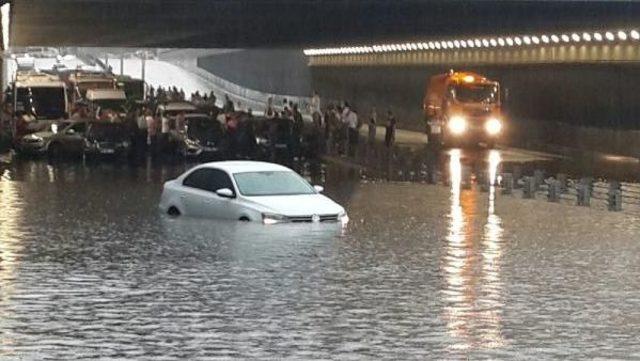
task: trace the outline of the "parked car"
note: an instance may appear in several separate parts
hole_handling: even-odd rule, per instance
[[[172,141],[176,143],[176,148],[179,154],[189,157],[202,156],[215,156],[224,154],[227,146],[225,142],[224,131],[223,127],[221,123],[205,114],[192,113],[185,115],[185,127],[184,131],[176,131],[172,133]]]
[[[175,216],[180,215],[244,221],[255,221],[267,224],[294,222],[332,222],[346,224],[349,220],[344,208],[322,194],[323,188],[319,186],[312,186],[302,177],[290,169],[277,164],[252,161],[226,161],[208,163],[197,166],[175,179],[165,183],[163,189],[159,206],[162,212]]]
[[[85,137],[85,142],[84,153],[89,156],[107,155],[110,156],[123,156],[128,155],[131,148],[130,135],[124,124],[119,123],[97,122],[91,122],[88,126]]]
[[[84,150],[85,140],[85,134],[87,126],[87,121],[75,121],[67,120],[52,123],[48,129],[23,136],[16,141],[16,152],[24,154],[31,154],[35,155],[42,154],[47,154],[53,157],[58,157],[64,155],[82,155]]]
[[[260,117],[255,119],[256,125],[256,141],[259,152],[263,158],[274,160],[285,161],[289,159],[292,155],[292,121],[284,118],[271,118]]]

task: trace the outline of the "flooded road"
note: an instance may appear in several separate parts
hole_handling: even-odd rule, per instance
[[[162,182],[183,172],[188,164],[48,164],[42,161],[16,160],[1,173],[0,186],[0,360],[137,359],[172,360],[280,359],[393,360],[454,359],[640,359],[640,219],[633,215],[503,195],[494,187],[483,193],[463,178],[465,158],[453,152],[444,163],[445,185],[364,180],[357,170],[328,165],[325,176],[327,193],[346,206],[352,222],[344,229],[331,225],[298,224],[274,226],[167,217],[156,212]],[[503,157],[488,155],[482,163],[493,179]]]

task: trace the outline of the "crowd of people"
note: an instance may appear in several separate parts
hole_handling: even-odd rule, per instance
[[[158,117],[157,106],[171,102],[188,101],[196,107],[200,113],[204,113],[222,125],[226,142],[231,149],[231,157],[241,154],[250,155],[256,147],[256,137],[263,136],[269,140],[271,151],[276,152],[273,145],[279,142],[287,145],[288,152],[291,158],[312,158],[327,153],[349,156],[354,156],[361,138],[360,131],[363,126],[369,127],[365,138],[368,144],[374,144],[377,140],[380,121],[376,109],[372,108],[368,117],[365,121],[349,102],[328,102],[323,106],[319,94],[315,91],[309,103],[304,105],[310,117],[310,123],[306,123],[299,105],[290,100],[284,99],[276,105],[273,98],[268,98],[263,114],[258,114],[249,109],[245,109],[240,102],[234,102],[226,94],[220,103],[213,91],[206,93],[194,92],[188,97],[183,90],[176,87],[158,88],[148,87],[145,103],[129,106],[122,121],[127,124],[133,136],[134,142],[139,148],[152,149],[155,153],[166,151],[172,132],[180,133],[185,131],[185,115],[182,111],[173,117]],[[114,121],[118,112],[103,109],[96,115],[85,103],[75,103],[69,115],[71,119],[82,119],[93,118],[105,121]],[[384,141],[386,148],[394,145],[397,120],[390,110],[386,113]],[[9,119],[16,116],[11,113],[10,103],[3,104],[0,128],[0,139],[9,133]],[[267,121],[257,121],[261,118]]]

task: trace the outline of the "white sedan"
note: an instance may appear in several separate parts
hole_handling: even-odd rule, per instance
[[[174,217],[180,215],[244,221],[258,221],[267,224],[286,222],[333,222],[347,224],[348,217],[343,207],[321,194],[323,188],[319,186],[312,186],[306,180],[290,169],[280,165],[265,162],[243,161],[227,161],[202,164],[191,169],[177,178],[165,183],[160,202],[160,210]]]

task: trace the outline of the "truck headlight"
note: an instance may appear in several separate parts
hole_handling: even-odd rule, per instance
[[[449,129],[453,134],[457,135],[461,134],[465,132],[467,127],[467,122],[465,118],[461,116],[454,116],[449,119],[448,126]]]
[[[490,135],[496,135],[501,132],[502,128],[502,123],[499,119],[495,118],[490,118],[485,124],[485,128],[486,132]]]
[[[272,213],[262,213],[262,218],[263,222],[265,225],[269,225],[278,223],[287,221],[286,220],[286,216],[281,215]]]

